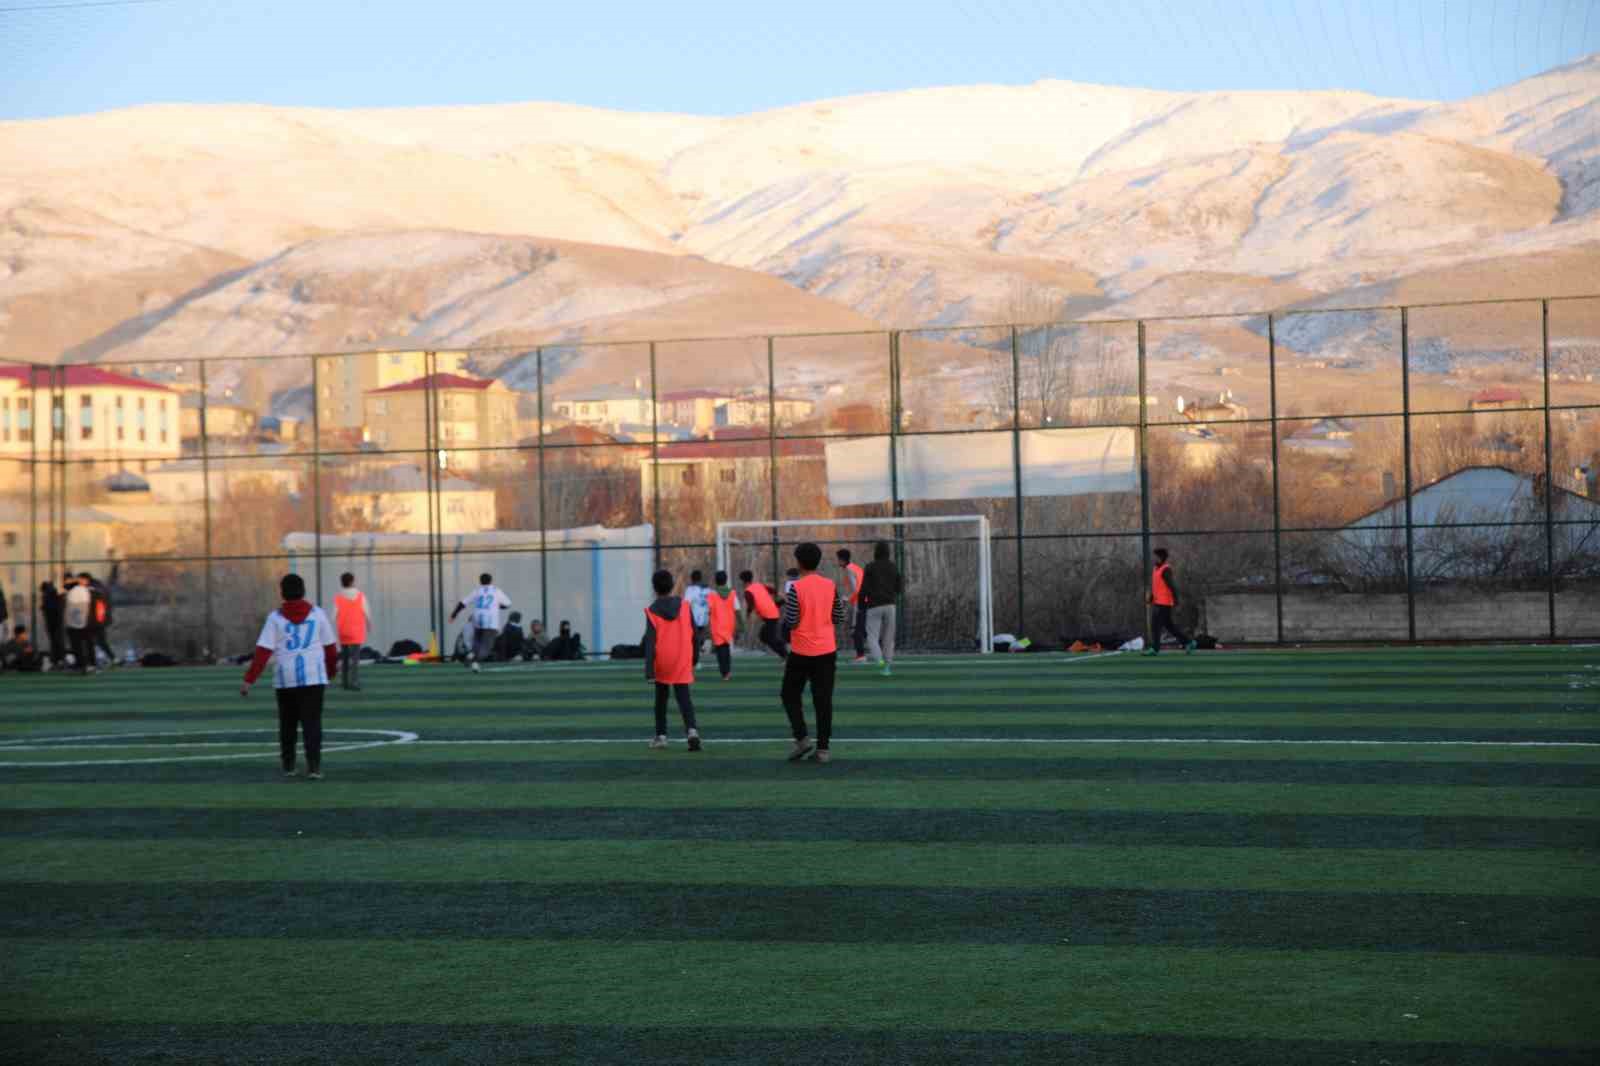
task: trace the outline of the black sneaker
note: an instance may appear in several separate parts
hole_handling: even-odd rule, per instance
[[[702,742],[700,737],[697,735],[690,735],[687,739],[687,750],[691,752],[698,752],[702,750]]]

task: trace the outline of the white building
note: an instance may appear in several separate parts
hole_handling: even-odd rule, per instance
[[[167,385],[91,366],[73,365],[55,368],[54,381],[60,391],[52,390],[49,369],[0,365],[0,458],[49,458],[53,443],[65,459],[102,460],[144,466],[150,462],[179,458],[181,450],[179,393]]]
[[[424,471],[413,465],[397,465],[362,478],[331,494],[332,504],[340,522],[348,527],[362,525],[387,533],[424,534],[429,533],[429,489]],[[439,501],[439,531],[450,534],[477,533],[492,530],[496,527],[496,502],[494,489],[460,478],[442,475],[436,485]]]

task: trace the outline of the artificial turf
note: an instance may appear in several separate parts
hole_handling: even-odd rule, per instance
[[[833,764],[788,763],[774,660],[737,659],[735,681],[696,685],[706,751],[648,751],[649,694],[636,665],[528,666],[468,675],[457,667],[370,668],[361,694],[329,691],[326,781],[282,780],[274,764],[270,693],[240,701],[232,669],[120,671],[100,676],[0,676],[0,1033],[0,1060],[22,1062],[638,1062],[1579,1063],[1600,1054],[1600,662],[1589,648],[1510,648],[1225,653],[1157,658],[1034,656],[905,660],[890,679],[842,665]]]

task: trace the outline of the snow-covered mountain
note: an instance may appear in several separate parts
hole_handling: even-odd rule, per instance
[[[424,343],[453,346],[591,336],[676,336],[1000,321],[1027,310],[1154,314],[1273,307],[1425,278],[1464,298],[1600,289],[1600,55],[1455,104],[1383,99],[1355,92],[1181,94],[1054,82],[872,94],[726,119],[610,112],[557,104],[333,112],[241,106],[155,106],[74,118],[0,123],[0,355],[39,359],[266,353]],[[1561,271],[1525,268],[1559,260]]]

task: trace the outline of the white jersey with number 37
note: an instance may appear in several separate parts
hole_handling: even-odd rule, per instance
[[[289,688],[329,684],[324,647],[337,642],[337,635],[322,608],[314,607],[304,621],[295,624],[276,609],[269,615],[257,642],[258,647],[269,648],[273,651],[274,688]]]

